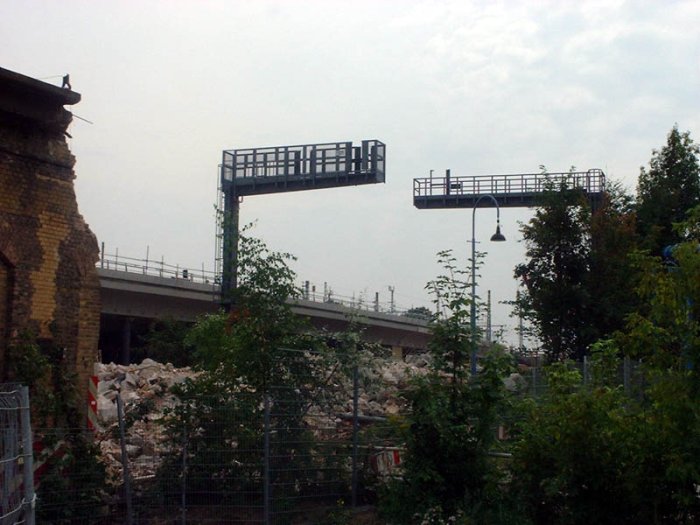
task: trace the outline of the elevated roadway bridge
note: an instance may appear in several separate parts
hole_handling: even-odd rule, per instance
[[[156,275],[98,267],[102,298],[100,347],[103,361],[125,362],[129,360],[132,348],[147,331],[154,320],[169,318],[193,323],[199,315],[218,312],[220,306],[220,286],[212,281],[195,282],[189,278],[182,278],[180,273],[168,276]],[[407,316],[354,308],[333,302],[321,302],[305,299],[300,299],[292,303],[292,310],[299,315],[308,318],[313,326],[331,331],[341,331],[349,327],[351,320],[361,325],[364,339],[389,347],[397,354],[426,348],[430,337],[427,321]]]

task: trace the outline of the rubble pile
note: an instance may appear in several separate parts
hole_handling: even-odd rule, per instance
[[[95,364],[95,374],[98,378],[97,397],[97,411],[99,426],[96,437],[110,478],[116,483],[121,483],[122,462],[116,399],[119,394],[124,402],[126,417],[126,449],[132,478],[136,480],[152,477],[160,465],[161,457],[168,452],[171,445],[161,423],[166,409],[175,407],[177,399],[170,391],[171,387],[197,375],[189,368],[176,368],[170,363],[162,364],[146,358],[142,363],[126,366],[113,364]],[[398,414],[404,407],[405,402],[400,395],[412,376],[427,372],[430,357],[424,354],[407,355],[405,361],[389,359],[380,360],[361,370],[362,385],[358,400],[358,413],[365,418],[383,418]],[[343,398],[330,407],[311,406],[307,414],[306,421],[311,428],[346,430],[353,410],[352,391],[352,381],[346,378],[342,386]]]
[[[411,377],[427,372],[428,357],[422,356],[409,356],[404,361],[377,358],[370,366],[363,367],[359,369],[360,385],[358,400],[358,413],[364,422],[369,422],[399,414],[405,408],[405,401],[401,396],[401,390],[407,387]],[[331,407],[315,405],[309,408],[305,421],[309,428],[315,428],[320,430],[337,429],[339,436],[345,436],[353,411],[353,397],[352,378],[340,378],[340,384],[333,385],[342,393]]]
[[[123,365],[95,363],[95,373],[98,379],[97,394],[97,412],[99,427],[95,438],[99,444],[103,461],[107,468],[108,478],[117,483],[121,482],[122,454],[119,436],[118,415],[116,399],[120,394],[125,406],[126,419],[131,420],[126,430],[126,449],[132,476],[136,480],[154,475],[160,463],[160,455],[168,450],[168,439],[160,422],[166,409],[176,406],[177,398],[169,392],[172,386],[183,382],[188,378],[196,377],[196,373],[189,368],[175,368],[171,363],[161,364],[146,358],[141,364]],[[141,417],[128,417],[137,413]]]
[[[391,359],[381,361],[376,369],[362,371],[368,376],[374,375],[374,381],[369,383],[368,387],[360,393],[358,403],[358,411],[361,415],[376,417],[384,417],[396,415],[404,408],[405,402],[400,395],[401,390],[405,389],[413,376],[424,374],[427,370],[430,357],[424,354],[409,354],[403,361]],[[349,407],[352,408],[352,400]]]

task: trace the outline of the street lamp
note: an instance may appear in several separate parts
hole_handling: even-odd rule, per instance
[[[475,215],[477,207],[480,201],[485,198],[491,199],[495,205],[497,210],[497,225],[496,232],[491,236],[490,241],[495,242],[502,242],[506,240],[500,230],[500,209],[497,201],[495,197],[489,194],[485,194],[478,197],[473,207],[472,221],[471,260],[471,313],[470,317],[471,331],[471,350],[470,367],[471,375],[474,376],[477,371],[477,345],[476,322],[476,250],[475,227]]]

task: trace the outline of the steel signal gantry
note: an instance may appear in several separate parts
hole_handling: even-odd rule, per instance
[[[378,140],[363,140],[360,146],[354,146],[352,142],[341,142],[305,145],[224,150],[220,174],[220,229],[217,233],[217,248],[222,265],[222,297],[225,306],[229,304],[231,292],[237,285],[238,222],[240,198],[245,196],[379,183],[385,182],[386,156],[386,145]]]
[[[493,195],[498,201],[501,207],[534,207],[538,205],[540,196],[549,188],[557,188],[561,183],[565,183],[569,189],[581,189],[595,206],[600,200],[605,190],[605,175],[601,169],[591,169],[584,172],[490,175],[452,177],[449,169],[443,177],[414,178],[413,202],[418,209],[472,208],[483,194]],[[493,207],[491,200],[482,200],[477,204],[481,207]]]

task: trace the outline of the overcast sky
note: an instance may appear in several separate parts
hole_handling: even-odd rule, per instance
[[[416,210],[412,205],[412,179],[451,168],[453,175],[536,172],[542,164],[552,171],[599,168],[634,190],[640,165],[647,165],[653,148],[661,147],[674,122],[700,140],[700,1],[623,2],[614,0],[578,2],[260,1],[0,1],[0,66],[60,85],[58,76],[69,72],[73,88],[83,96],[73,113],[95,123],[73,121],[70,145],[77,158],[76,185],[80,211],[108,251],[138,257],[164,258],[174,264],[213,268],[217,167],[224,149],[367,139],[379,139],[387,144],[387,183],[379,185],[246,198],[242,205],[241,222],[257,221],[255,233],[275,249],[295,253],[299,278],[346,295],[380,292],[381,300],[389,301],[388,285],[395,286],[398,306],[430,305],[423,285],[437,274],[436,251],[451,248],[466,267],[471,233],[471,210]],[[508,243],[479,245],[488,252],[479,287],[492,290],[494,302],[513,299],[517,288],[512,268],[525,257],[518,223],[530,219],[530,209],[503,209],[501,221]],[[477,240],[488,240],[495,226],[495,210],[477,211]],[[493,323],[514,325],[505,306],[495,307]]]

